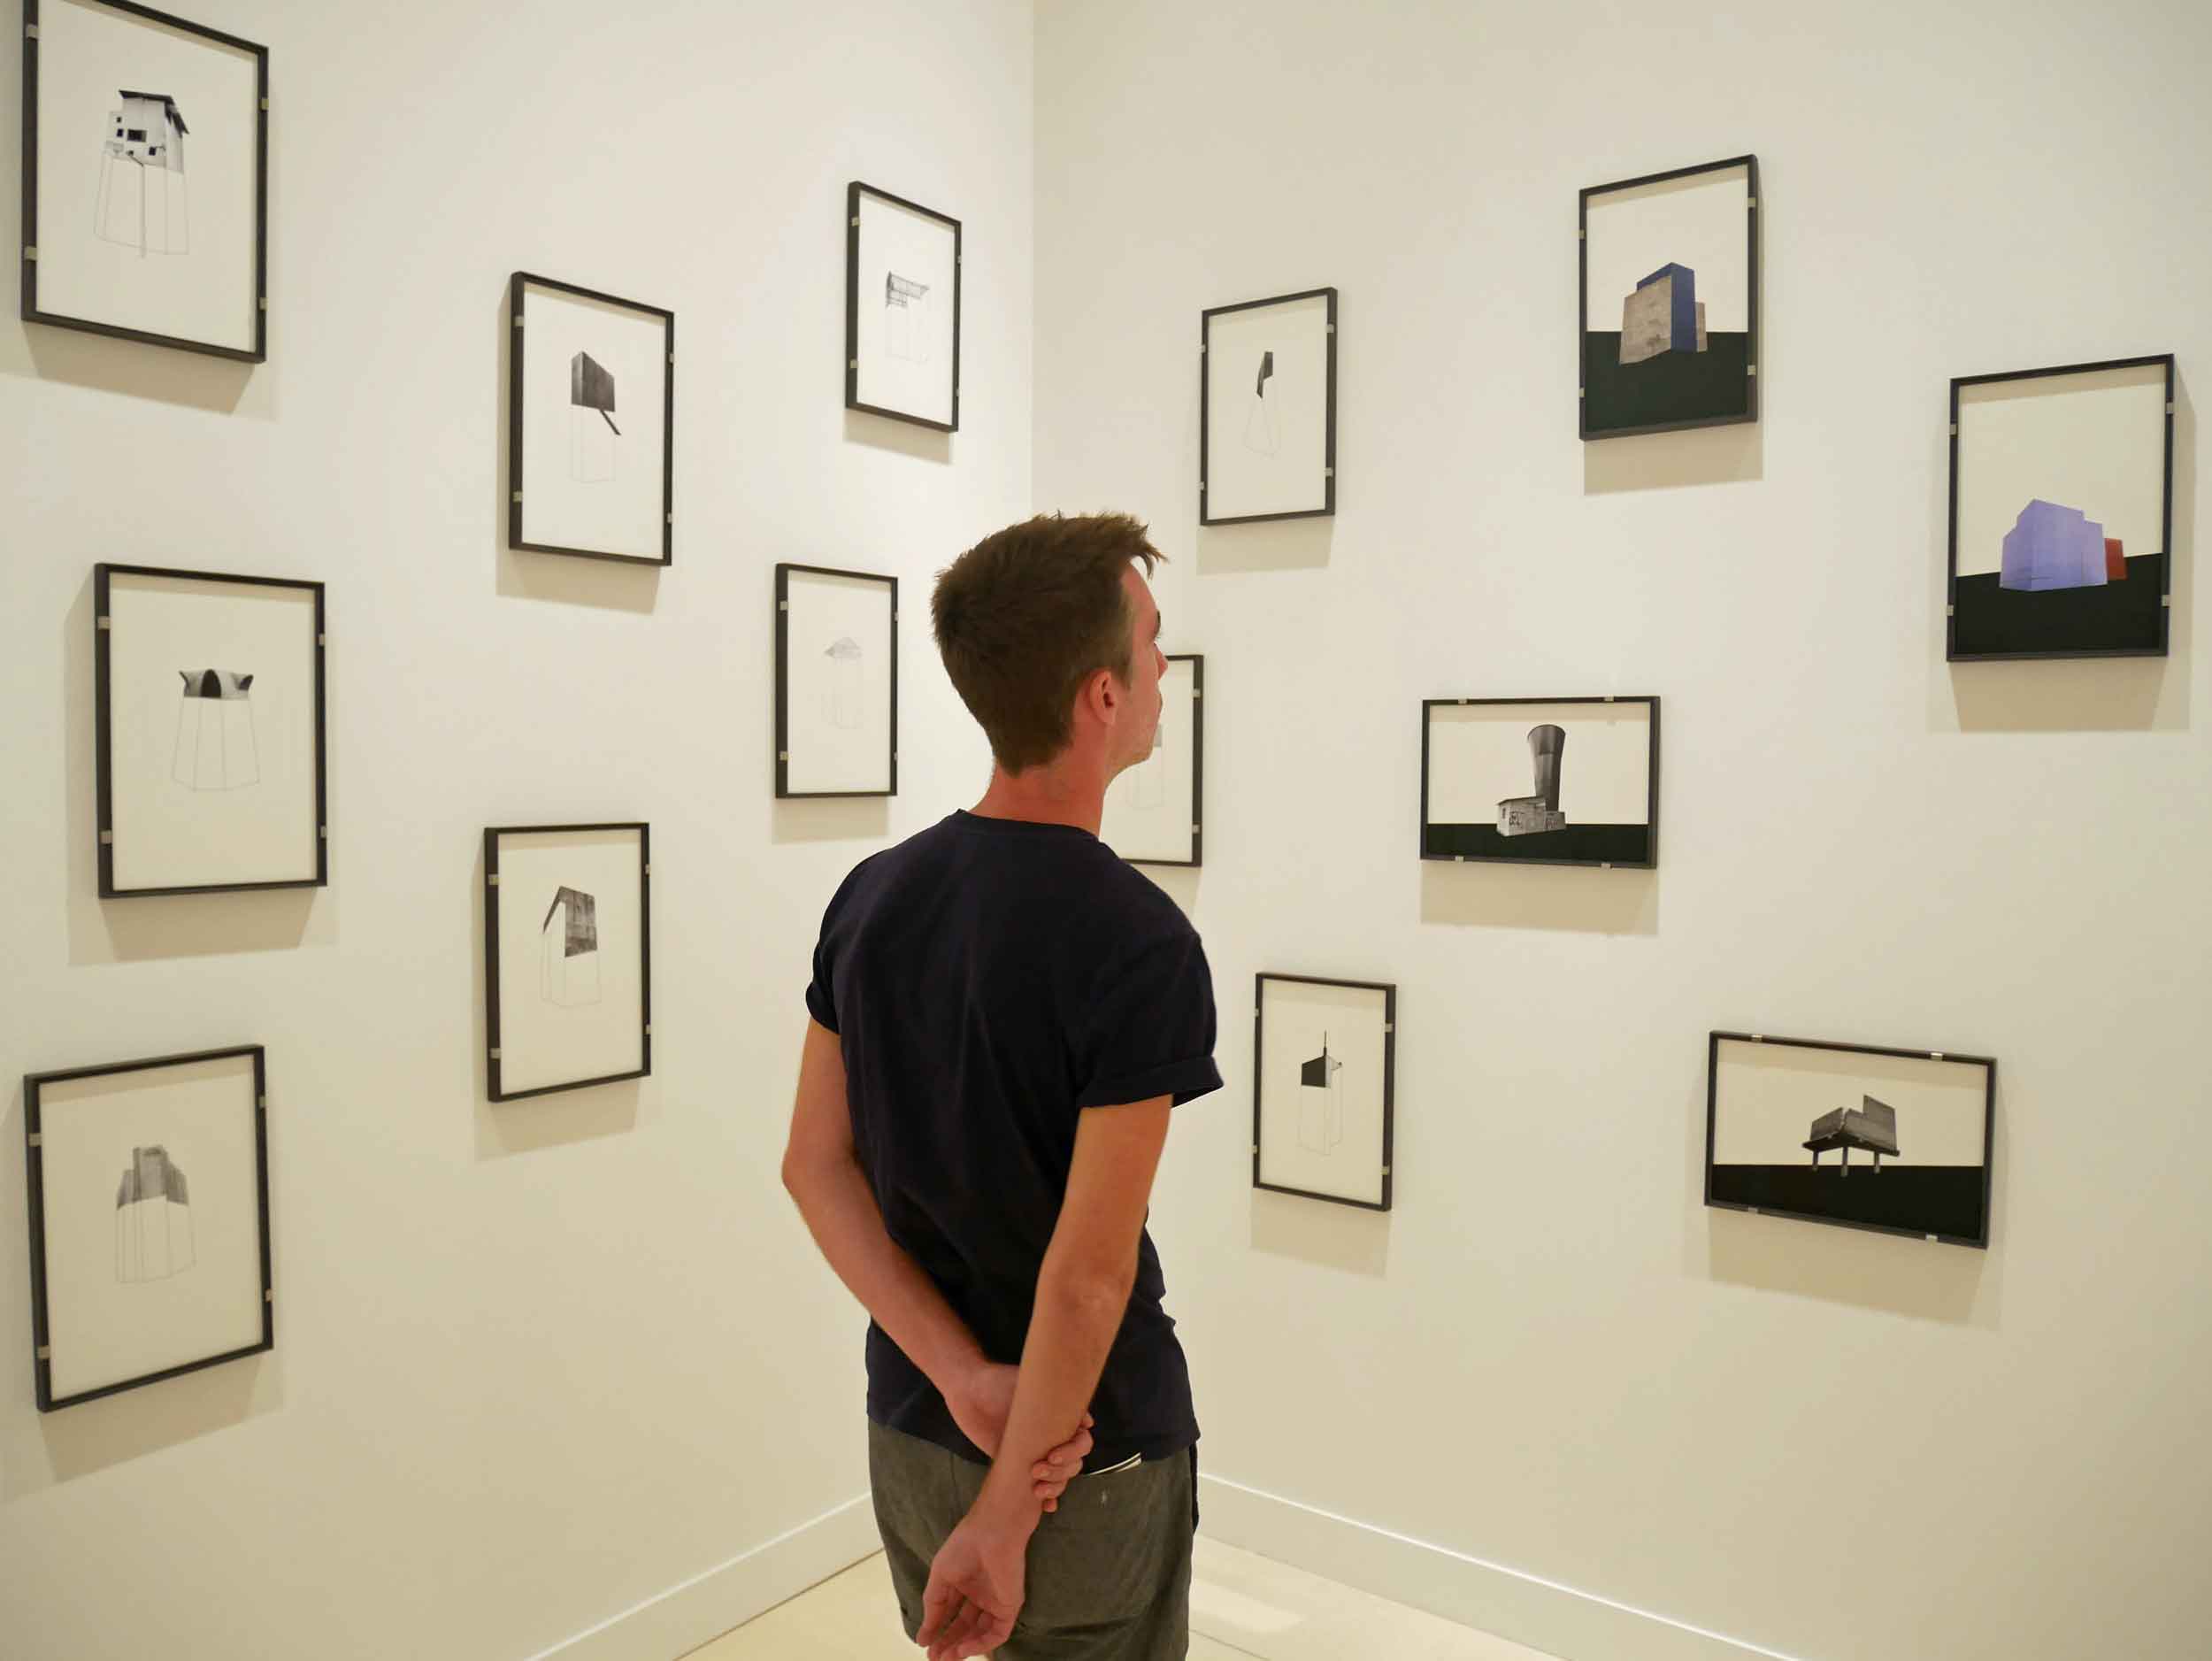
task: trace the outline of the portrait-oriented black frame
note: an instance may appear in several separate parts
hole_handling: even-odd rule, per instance
[[[1183,859],[1165,859],[1125,856],[1127,863],[1170,867],[1199,867],[1202,863],[1203,783],[1204,659],[1202,653],[1164,654],[1169,663],[1186,662],[1192,664],[1192,816],[1189,857]]]
[[[652,1054],[649,826],[641,820],[488,827],[483,833],[487,1089],[489,1101],[503,1103],[649,1076],[652,1071]],[[633,830],[639,833],[641,1065],[628,1071],[509,1091],[502,1088],[501,988],[499,940],[499,838],[509,835],[580,834]]]
[[[1954,1052],[1877,1046],[1714,1029],[1709,1035],[1707,1121],[1704,1148],[1704,1203],[1711,1207],[1985,1250],[1989,1243],[1995,1157],[1994,1094],[1997,1063],[1993,1057]],[[1713,1196],[1717,1098],[1717,1056],[1723,1042],[1932,1061],[1982,1067],[1985,1074],[1981,1232],[1978,1236],[1953,1235],[1777,1208],[1717,1200]]]
[[[267,1144],[267,1087],[265,1050],[256,1044],[29,1074],[24,1080],[27,1184],[36,1403],[40,1411],[51,1411],[274,1349],[270,1196]],[[62,1397],[55,1397],[51,1386],[50,1303],[44,1219],[42,1088],[46,1085],[88,1078],[190,1065],[243,1056],[252,1057],[263,1334],[257,1342]]]
[[[1759,380],[1760,348],[1760,212],[1762,197],[1756,155],[1747,154],[1717,161],[1660,172],[1585,188],[1579,192],[1578,224],[1578,427],[1580,438],[1589,441],[1757,422],[1760,416]],[[1746,406],[1743,412],[1632,426],[1591,428],[1587,418],[1589,310],[1588,277],[1588,219],[1592,198],[1614,192],[1740,166],[1747,171],[1747,349]]]
[[[1339,294],[1334,287],[1324,287],[1207,309],[1202,311],[1199,484],[1201,526],[1255,523],[1333,516],[1337,508],[1337,420]],[[1271,513],[1214,517],[1210,511],[1209,471],[1210,447],[1210,374],[1211,324],[1217,316],[1308,300],[1325,296],[1326,365],[1324,472],[1325,504],[1319,508]]]
[[[947,433],[957,432],[960,419],[962,302],[964,271],[962,222],[956,218],[857,180],[849,182],[846,202],[847,238],[844,373],[844,407]],[[861,201],[864,195],[949,226],[953,236],[953,317],[949,421],[944,421],[862,401],[859,395],[858,330]]]
[[[99,897],[104,899],[325,887],[330,881],[326,721],[326,598],[323,582],[103,562],[95,565],[94,627],[96,863]],[[123,888],[115,886],[113,807],[111,577],[120,574],[247,587],[311,590],[314,596],[313,711],[316,826],[316,873],[313,877],[255,881]]]
[[[1421,858],[1443,863],[1505,863],[1608,869],[1653,869],[1658,865],[1659,850],[1661,697],[1654,694],[1547,697],[1434,698],[1422,700],[1419,830]],[[1429,818],[1432,711],[1438,708],[1542,704],[1638,705],[1649,705],[1649,746],[1647,808],[1648,858],[1640,861],[1551,858],[1532,857],[1431,852],[1429,846]]]
[[[664,394],[663,519],[660,555],[627,554],[524,540],[525,355],[519,340],[511,339],[509,385],[509,548],[516,550],[565,555],[650,566],[672,565],[675,341],[675,316],[673,311],[519,270],[510,277],[510,336],[526,330],[526,290],[530,284],[657,319],[663,322],[665,369]]]
[[[775,565],[774,791],[777,799],[810,799],[895,796],[898,788],[898,628],[900,611],[897,578],[879,573],[786,562]],[[887,789],[852,791],[795,791],[788,788],[789,727],[789,631],[790,576],[795,573],[886,584],[890,591],[888,767]]]
[[[1394,1150],[1394,1090],[1395,984],[1262,972],[1255,976],[1252,1176],[1253,1188],[1375,1211],[1389,1211],[1393,1206]],[[1381,1187],[1379,1202],[1370,1202],[1261,1180],[1264,1080],[1262,1043],[1265,984],[1270,980],[1383,992],[1384,1003]]]
[[[2056,658],[2162,657],[2170,653],[2174,565],[2173,527],[2174,465],[2177,376],[2175,354],[2168,353],[1952,379],[1949,392],[1949,475],[1946,604],[1947,662],[2019,661]],[[2163,365],[2165,372],[2162,547],[2160,554],[2160,589],[2155,644],[2139,646],[1962,652],[1958,645],[1957,605],[1962,389],[1969,387]]]
[[[253,54],[257,61],[254,346],[245,349],[111,324],[41,309],[37,295],[39,69],[39,0],[23,0],[23,122],[20,268],[20,317],[24,320],[251,363],[265,362],[267,356],[268,142],[270,96],[269,48],[128,0],[96,0],[99,6]]]

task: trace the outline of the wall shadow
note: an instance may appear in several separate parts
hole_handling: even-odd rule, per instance
[[[1235,525],[1197,527],[1194,548],[1198,571],[1211,574],[1325,568],[1330,563],[1336,522],[1334,516]]]
[[[1391,1214],[1253,1188],[1249,1240],[1252,1249],[1314,1265],[1379,1279],[1387,1273]]]
[[[1763,420],[1729,426],[1584,442],[1584,494],[1590,495],[1760,481],[1763,475]]]
[[[771,842],[778,844],[862,840],[882,840],[888,835],[891,797],[886,796],[772,799]]]
[[[952,463],[955,434],[891,418],[849,409],[844,410],[843,434],[845,441],[943,465]]]
[[[1476,862],[1455,863],[1424,860],[1421,873],[1421,919],[1423,923],[1571,931],[1612,934],[1655,935],[1658,933],[1659,885],[1656,869],[1609,870]]]

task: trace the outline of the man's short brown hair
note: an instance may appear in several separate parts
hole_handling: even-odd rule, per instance
[[[1131,673],[1134,618],[1121,579],[1133,560],[1141,561],[1148,573],[1163,557],[1148,542],[1146,525],[1122,512],[1067,518],[1054,512],[1013,525],[981,541],[939,574],[932,602],[934,633],[949,679],[985,732],[999,765],[1010,775],[1051,760],[1070,742],[1074,698],[1084,681],[1102,667],[1126,683]]]

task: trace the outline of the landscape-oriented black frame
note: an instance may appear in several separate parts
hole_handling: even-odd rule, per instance
[[[1182,859],[1126,857],[1126,863],[1175,867],[1197,867],[1202,864],[1203,787],[1204,657],[1202,654],[1164,654],[1169,663],[1187,662],[1192,665],[1191,696],[1192,699],[1192,815],[1189,857]]]
[[[1995,1152],[1994,1091],[1997,1063],[1992,1057],[1952,1052],[1906,1049],[1717,1030],[1709,1034],[1707,1119],[1704,1150],[1704,1203],[1708,1206],[1985,1250],[1989,1243]],[[1840,1218],[1769,1204],[1754,1204],[1716,1196],[1715,1149],[1717,1104],[1717,1058],[1724,1042],[1904,1058],[1981,1067],[1985,1074],[1979,1232],[1973,1234],[1947,1234]]]
[[[780,799],[806,799],[895,796],[898,789],[898,639],[899,609],[897,578],[879,573],[785,562],[775,565],[775,626],[774,720],[775,796]],[[890,596],[888,762],[887,788],[881,790],[837,791],[795,791],[788,788],[789,754],[789,577],[795,573],[887,584]]]
[[[1756,157],[1747,154],[1713,162],[1664,171],[1585,188],[1579,192],[1578,228],[1578,423],[1579,437],[1586,441],[1757,422],[1759,418],[1760,310],[1760,211],[1762,198]],[[1708,416],[1593,427],[1589,421],[1591,362],[1588,280],[1588,227],[1591,199],[1609,193],[1737,167],[1747,169],[1747,353],[1743,411]]]
[[[649,1076],[652,1071],[650,855],[649,824],[641,821],[607,822],[487,827],[484,833],[483,853],[486,877],[484,921],[488,1096],[491,1102],[503,1103]],[[510,1091],[502,1088],[501,992],[499,953],[499,838],[507,835],[562,834],[634,830],[639,834],[640,931],[639,941],[641,1064],[636,1069]]]
[[[40,1411],[51,1411],[274,1349],[273,1303],[267,1143],[267,1088],[265,1050],[260,1044],[242,1046],[31,1074],[24,1079],[24,1118],[36,1403]],[[189,1065],[241,1056],[252,1057],[256,1113],[257,1185],[262,1296],[262,1335],[258,1342],[158,1370],[133,1379],[57,1398],[51,1389],[50,1307],[44,1231],[43,1167],[41,1090],[45,1085],[85,1078]]]
[[[1206,527],[1333,516],[1337,506],[1337,420],[1339,296],[1336,288],[1324,287],[1202,310],[1200,367],[1201,414],[1199,458],[1200,524]],[[1280,512],[1212,517],[1209,491],[1210,398],[1209,369],[1212,319],[1217,316],[1317,298],[1326,298],[1325,357],[1326,367],[1323,507]]]
[[[962,303],[964,272],[961,220],[902,196],[856,180],[849,183],[847,199],[846,304],[843,384],[844,407],[948,433],[958,431],[960,416]],[[944,421],[862,401],[859,396],[858,327],[861,198],[864,195],[938,221],[950,228],[953,239],[953,297],[950,419]]]
[[[269,49],[257,43],[128,0],[97,0],[101,6],[255,55],[257,66],[254,254],[255,344],[250,350],[133,328],[42,310],[38,297],[38,248],[39,0],[23,0],[23,119],[20,271],[20,317],[24,320],[252,363],[266,361],[268,318],[267,281],[268,210]]]
[[[103,562],[95,565],[94,627],[96,862],[99,896],[104,899],[327,886],[329,873],[326,719],[326,600],[323,582]],[[121,888],[114,881],[114,846],[111,660],[111,576],[145,576],[227,585],[304,589],[314,594],[313,714],[316,842],[314,877],[257,881]]]
[[[1394,1092],[1395,984],[1261,972],[1255,978],[1252,1180],[1254,1188],[1375,1211],[1392,1210],[1394,1157]],[[1262,1132],[1264,1079],[1261,1064],[1265,983],[1270,980],[1383,992],[1384,997],[1382,1127],[1380,1200],[1371,1202],[1262,1181]]]
[[[1947,662],[2006,661],[2051,658],[2167,656],[2170,649],[2173,565],[2174,438],[2176,407],[2176,356],[2169,353],[1952,379],[1949,392],[1949,470],[1946,627]],[[1974,647],[1971,637],[1984,626],[1970,620],[1968,646],[1962,650],[1958,565],[1961,393],[1966,387],[2160,365],[2166,369],[2162,538],[2154,595],[2149,594],[2151,573],[2139,585],[2146,593],[2123,595],[2123,600],[2139,600],[2140,643],[2113,645],[2081,645],[2061,637],[1998,650]],[[2078,599],[2067,621],[2078,630],[2094,627],[2081,621]],[[2108,597],[2100,612],[2120,610]],[[2078,597],[2085,591],[2068,590]]]
[[[664,566],[673,565],[673,508],[672,483],[675,442],[675,318],[673,311],[519,270],[510,277],[510,335],[526,328],[525,293],[531,284],[662,319],[666,358],[664,392],[663,511],[661,553],[655,557],[525,541],[523,534],[525,363],[520,341],[511,341],[509,387],[509,548],[516,550],[558,554],[636,565]]]
[[[1566,697],[1444,698],[1423,700],[1420,766],[1420,856],[1423,859],[1452,863],[1495,863],[1577,866],[1603,869],[1651,869],[1658,864],[1660,820],[1661,698],[1654,694]],[[1431,711],[1443,707],[1532,704],[1632,704],[1648,705],[1649,739],[1647,855],[1641,858],[1533,857],[1469,852],[1445,848],[1430,824]]]

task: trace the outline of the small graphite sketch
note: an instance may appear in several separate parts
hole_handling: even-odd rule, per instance
[[[1502,799],[1498,804],[1498,831],[1502,836],[1514,836],[1555,831],[1565,827],[1566,819],[1559,808],[1561,768],[1565,734],[1562,727],[1544,723],[1531,729],[1527,737],[1534,763],[1535,793],[1531,796]]]
[[[1255,379],[1252,399],[1247,411],[1242,441],[1246,448],[1261,454],[1273,456],[1280,451],[1280,434],[1276,405],[1267,398],[1268,383],[1275,374],[1274,355],[1271,350],[1263,351]]]
[[[133,248],[140,254],[182,255],[189,252],[188,189],[185,173],[183,140],[188,129],[174,98],[168,94],[119,90],[119,107],[110,112],[103,144],[96,198],[95,235],[102,240]]]
[[[2104,536],[2102,524],[2086,519],[2085,511],[2032,498],[2017,517],[2014,527],[2002,538],[2000,588],[2016,591],[2039,591],[2101,586],[2127,580],[2123,540]]]
[[[545,1001],[569,1009],[598,1003],[601,996],[599,944],[595,896],[573,888],[561,885],[556,891],[541,927],[541,991]],[[563,919],[558,933],[552,931],[557,914]]]
[[[930,286],[887,270],[884,292],[884,336],[887,356],[918,364],[929,360]]]
[[[1302,1063],[1298,1133],[1300,1145],[1310,1151],[1324,1155],[1332,1153],[1343,1139],[1342,1103],[1336,1081],[1345,1064],[1330,1053],[1325,1029],[1320,1055]]]
[[[827,686],[822,695],[823,719],[833,728],[848,731],[860,730],[864,722],[864,652],[858,642],[849,636],[841,636],[826,650],[824,656],[830,660]]]
[[[580,483],[606,482],[615,478],[618,450],[615,441],[621,434],[612,417],[617,405],[613,374],[586,352],[579,350],[570,360],[571,446],[570,475]]]
[[[1689,267],[1670,263],[1646,277],[1624,301],[1619,362],[1624,365],[1647,360],[1671,351],[1703,352],[1709,350],[1704,303],[1695,298],[1695,274]]]
[[[1864,1095],[1862,1109],[1837,1108],[1813,1119],[1804,1147],[1812,1152],[1812,1165],[1818,1168],[1822,1153],[1832,1148],[1839,1150],[1840,1173],[1847,1177],[1849,1150],[1855,1147],[1872,1153],[1874,1171],[1879,1172],[1881,1156],[1900,1157],[1895,1108]]]
[[[182,682],[173,760],[173,778],[188,788],[197,791],[221,791],[250,786],[259,782],[257,748],[250,690],[255,675],[208,669],[179,671]]]
[[[160,1144],[134,1148],[130,1163],[123,1173],[116,1194],[114,1226],[115,1277],[119,1283],[136,1284],[170,1278],[194,1266],[196,1257],[188,1188],[184,1173]]]

